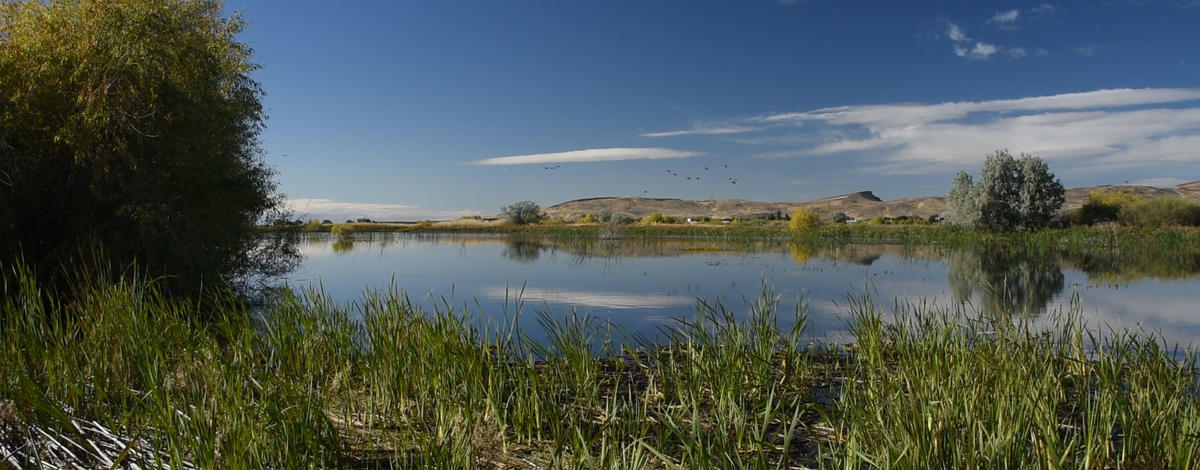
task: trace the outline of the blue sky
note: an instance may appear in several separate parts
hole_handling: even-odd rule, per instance
[[[1000,148],[1043,156],[1068,187],[1129,182],[1168,186],[1200,177],[1200,1],[1021,2],[779,1],[373,1],[345,2],[228,0],[226,9],[240,12],[250,25],[241,38],[255,49],[269,117],[262,142],[283,190],[301,215],[322,218],[424,219],[495,213],[504,205],[527,198],[545,206],[581,197],[624,196],[801,201],[870,189],[885,199],[943,194],[956,170],[977,172],[985,154]]]

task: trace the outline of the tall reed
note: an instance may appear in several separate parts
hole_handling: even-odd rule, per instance
[[[71,299],[55,297],[25,277],[5,285],[0,322],[0,461],[19,468],[70,455],[87,466],[127,463],[178,468],[304,467],[533,468],[993,468],[1197,468],[1200,457],[1200,402],[1195,353],[1168,348],[1160,338],[1143,332],[1105,330],[1085,324],[1081,305],[1037,324],[1018,316],[982,314],[963,304],[897,303],[885,308],[869,296],[849,296],[843,306],[856,341],[850,346],[814,343],[805,333],[807,311],[778,312],[778,297],[768,288],[742,310],[703,301],[655,338],[636,337],[583,313],[536,312],[546,338],[538,341],[516,328],[523,309],[518,297],[503,323],[487,325],[447,301],[425,308],[413,304],[399,289],[366,292],[357,302],[337,303],[319,290],[279,292],[254,309],[232,295],[201,303],[162,296],[154,282],[136,279],[81,286]],[[86,450],[101,428],[127,446],[125,451]]]

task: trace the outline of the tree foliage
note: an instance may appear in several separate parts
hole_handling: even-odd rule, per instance
[[[1019,192],[1020,228],[1035,229],[1048,226],[1059,212],[1065,200],[1065,188],[1049,170],[1049,166],[1042,159],[1029,155],[1023,155],[1018,161],[1018,166],[1020,182]]]
[[[268,167],[264,164],[258,138],[265,118],[260,101],[262,90],[249,74],[255,69],[250,48],[235,38],[245,25],[239,17],[222,17],[220,2],[209,0],[64,0],[0,2],[0,151],[0,262],[19,258],[34,269],[73,265],[81,254],[100,251],[105,262],[123,267],[133,262],[153,275],[167,275],[179,286],[194,286],[256,273],[279,273],[291,268],[296,258],[293,246],[275,237],[268,243],[255,225],[283,207]]]
[[[1020,202],[1021,182],[1020,167],[1008,151],[998,151],[986,157],[979,181],[976,183],[977,201],[980,213],[979,224],[990,230],[1010,230],[1019,226],[1021,222]]]
[[[819,214],[809,209],[802,207],[798,207],[790,214],[789,228],[790,230],[803,232],[818,227],[821,223],[821,218]]]
[[[973,179],[966,171],[959,171],[956,175],[947,197],[947,208],[944,219],[949,224],[966,227],[973,227],[978,224],[980,215]]]
[[[1076,222],[1085,225],[1093,225],[1099,223],[1116,222],[1122,207],[1140,201],[1141,197],[1135,194],[1127,193],[1118,189],[1106,189],[1104,190],[1093,190],[1089,192],[1086,201],[1079,210]]]
[[[1020,158],[1015,158],[1006,150],[999,150],[987,156],[978,182],[973,182],[971,176],[964,172],[957,173],[947,198],[946,221],[954,225],[985,228],[991,230],[1033,230],[1047,226],[1059,211],[1065,199],[1065,189],[1049,170],[1048,165],[1041,159],[1032,155],[1022,154]]]
[[[513,224],[522,225],[539,222],[542,218],[539,205],[532,201],[526,200],[514,203],[501,209],[502,213],[507,220]]]

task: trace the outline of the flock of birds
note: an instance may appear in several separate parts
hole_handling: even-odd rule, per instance
[[[698,176],[684,176],[684,179],[688,181],[700,181],[702,177]],[[738,180],[738,179],[731,177],[727,177],[727,182],[736,185]],[[680,177],[679,173],[669,169],[668,168],[667,173],[675,177]],[[728,165],[723,163],[722,167],[728,170]],[[708,166],[703,166],[704,170],[707,171],[710,169]]]
[[[682,177],[686,181],[701,181],[701,176],[697,175],[694,176],[684,175]],[[541,166],[542,170],[551,171],[561,168],[561,164],[557,164],[552,166]],[[726,181],[731,184],[735,185],[738,183],[738,179],[733,177],[726,177]],[[681,177],[679,173],[671,169],[667,169],[666,172],[673,177]],[[704,171],[709,171],[711,167],[707,166],[703,166]],[[721,168],[728,169],[728,165],[723,163]],[[650,190],[642,190],[643,194],[648,194]]]

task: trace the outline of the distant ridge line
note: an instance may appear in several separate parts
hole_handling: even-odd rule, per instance
[[[805,202],[762,202],[739,199],[713,200],[690,200],[678,198],[659,198],[604,196],[575,199],[544,208],[548,216],[572,219],[607,210],[614,213],[625,213],[638,218],[658,213],[679,218],[701,217],[724,218],[743,218],[764,217],[778,213],[789,213],[797,207],[805,207],[823,214],[839,212],[860,220],[881,216],[894,217],[904,215],[926,217],[943,213],[945,206],[945,196],[936,196],[882,200],[869,189]],[[1200,181],[1192,181],[1169,188],[1127,184],[1103,185],[1067,189],[1065,209],[1081,207],[1089,192],[1097,189],[1118,189],[1144,198],[1179,197],[1200,202]]]

